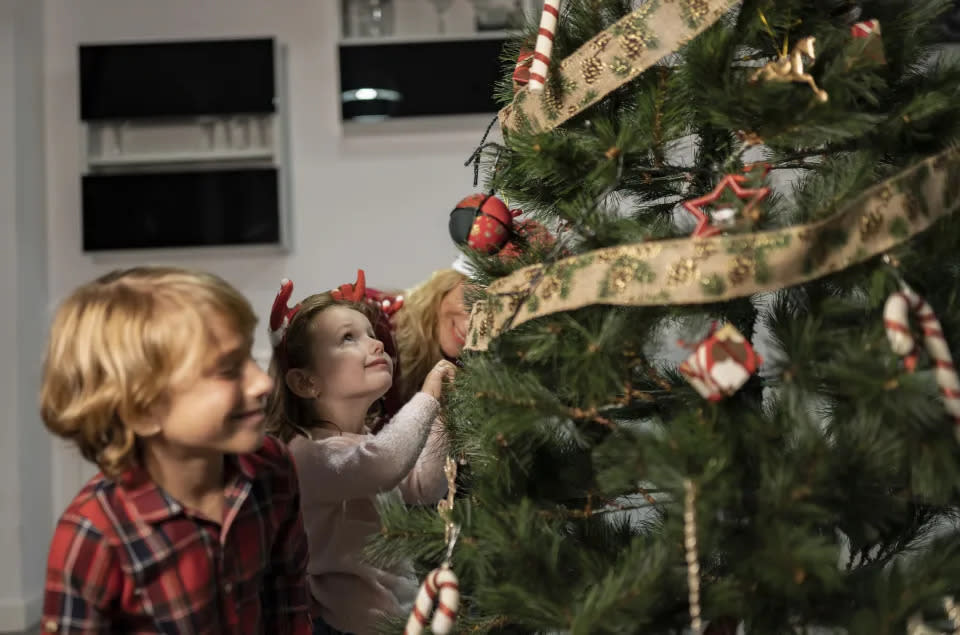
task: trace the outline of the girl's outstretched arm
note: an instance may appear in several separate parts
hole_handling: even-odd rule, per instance
[[[429,394],[421,392],[416,394],[376,436],[370,435],[360,440],[355,436],[334,436],[317,442],[300,436],[295,438],[288,444],[295,461],[301,484],[302,497],[317,503],[329,503],[371,496],[397,487],[414,467],[423,450],[439,409],[439,402]],[[442,478],[442,462],[439,474]]]

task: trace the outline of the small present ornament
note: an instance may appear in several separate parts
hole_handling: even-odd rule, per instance
[[[877,65],[885,65],[886,61],[883,44],[880,23],[876,18],[855,23],[851,28],[851,36],[857,43],[853,51],[847,57],[847,69],[861,61]]]
[[[719,328],[713,327],[705,339],[698,344],[689,358],[680,365],[679,371],[701,396],[710,401],[720,401],[738,391],[755,372],[762,363],[762,359],[753,348],[748,340],[731,324],[725,324]]]

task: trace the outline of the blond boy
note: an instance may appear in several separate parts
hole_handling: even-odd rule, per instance
[[[265,438],[263,404],[272,383],[250,357],[255,317],[249,303],[231,286],[215,276],[180,269],[143,267],[111,273],[77,289],[60,307],[53,323],[45,365],[41,401],[42,417],[51,432],[74,443],[101,470],[76,496],[58,521],[49,554],[42,627],[47,633],[234,633],[274,635],[310,633],[305,576],[307,554],[296,475],[290,456],[281,444]]]

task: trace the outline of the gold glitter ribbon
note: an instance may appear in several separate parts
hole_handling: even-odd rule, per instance
[[[594,37],[558,64],[552,64],[544,91],[532,93],[527,85],[517,91],[512,102],[498,113],[503,131],[545,132],[553,129],[597,102],[617,88],[631,81],[662,58],[674,52],[715,22],[734,4],[737,0],[647,0],[643,5]],[[555,91],[557,84],[561,90]]]
[[[487,298],[473,305],[465,350],[486,350],[492,338],[532,319],[597,304],[628,306],[686,305],[719,302],[797,285],[841,271],[885,252],[929,228],[936,221],[960,209],[960,150],[952,149],[926,159],[869,189],[823,221],[771,231],[700,238],[686,238],[631,244],[592,251],[555,262],[526,267],[493,282],[487,289]]]

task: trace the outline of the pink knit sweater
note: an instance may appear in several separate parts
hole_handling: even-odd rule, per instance
[[[439,402],[423,392],[416,394],[377,435],[344,433],[326,429],[314,431],[314,440],[296,436],[289,444],[298,472],[303,517],[310,553],[308,578],[312,599],[312,611],[336,629],[362,635],[373,632],[375,623],[383,613],[403,615],[416,592],[417,583],[408,567],[387,572],[364,562],[362,551],[370,537],[382,528],[375,506],[377,496],[397,489],[406,503],[433,504],[445,496],[447,488],[443,468],[446,446],[445,432],[437,417]]]

